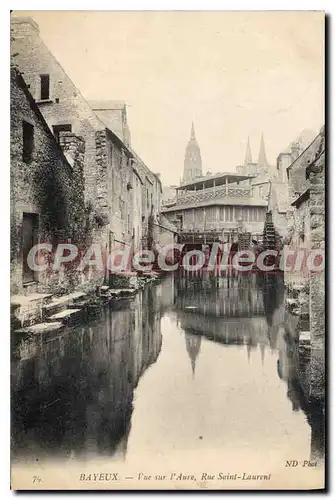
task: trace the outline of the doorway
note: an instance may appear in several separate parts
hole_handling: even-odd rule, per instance
[[[33,213],[23,213],[22,235],[23,235],[23,284],[35,281],[35,275],[34,271],[30,268],[28,264],[27,259],[29,252],[34,245],[38,243],[38,215]]]

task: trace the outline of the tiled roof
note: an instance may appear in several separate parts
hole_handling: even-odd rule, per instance
[[[180,210],[190,209],[199,207],[210,206],[223,206],[227,205],[232,206],[262,206],[267,207],[267,201],[263,199],[259,198],[238,198],[228,197],[226,198],[216,199],[200,201],[194,203],[176,204],[172,206],[166,207],[162,207],[162,213],[172,212]]]

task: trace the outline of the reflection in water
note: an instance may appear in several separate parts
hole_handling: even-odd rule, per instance
[[[13,455],[33,455],[36,460],[49,454],[73,457],[83,455],[87,457],[103,454],[125,456],[132,409],[133,393],[140,377],[151,364],[155,362],[161,348],[162,339],[160,331],[159,306],[155,290],[149,287],[131,303],[120,310],[105,309],[97,320],[86,326],[75,327],[71,332],[46,343],[40,342],[34,346],[33,354],[29,356],[29,346],[21,358],[13,362],[12,371],[12,427]],[[143,308],[142,301],[147,305]]]
[[[263,281],[254,275],[229,278],[206,275],[201,278],[170,276],[153,286],[149,286],[132,301],[123,303],[123,307],[104,309],[98,318],[87,325],[75,327],[68,333],[47,342],[33,340],[21,346],[20,356],[12,361],[12,428],[13,458],[36,460],[53,457],[86,458],[106,456],[124,460],[149,451],[162,456],[178,448],[204,454],[198,439],[209,449],[226,450],[241,447],[244,452],[257,449],[260,453],[283,446],[294,452],[294,446],[311,449],[311,459],[322,457],[324,450],[324,419],[322,409],[309,404],[308,355],[301,353],[285,328],[283,283],[275,276]]]
[[[285,327],[284,283],[282,278],[277,276],[267,276],[265,280],[255,276],[240,276],[236,278],[207,276],[201,277],[182,277],[175,282],[175,307],[179,324],[184,331],[189,355],[193,366],[200,350],[200,338],[206,338],[215,342],[229,346],[245,346],[249,363],[253,351],[259,349],[261,362],[263,366],[266,352],[277,353],[277,375],[287,383],[287,398],[291,403],[293,412],[303,411],[311,428],[311,460],[320,459],[324,454],[324,415],[322,407],[309,403],[309,352],[299,351],[297,343],[290,338]],[[198,336],[199,344],[192,348]]]
[[[201,336],[194,335],[193,333],[190,333],[185,330],[185,334],[186,346],[187,350],[191,363],[192,370],[193,376],[195,373],[196,359],[198,357],[201,345]]]

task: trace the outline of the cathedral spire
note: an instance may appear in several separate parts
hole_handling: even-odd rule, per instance
[[[183,183],[192,182],[197,178],[202,177],[202,163],[200,149],[197,141],[195,137],[195,129],[194,124],[192,121],[191,132],[191,136],[188,142],[185,153],[184,164]]]
[[[262,132],[260,148],[258,159],[258,167],[259,169],[263,169],[267,167],[268,165],[266,157],[265,148],[264,137]]]
[[[191,139],[195,139],[195,132],[194,123],[192,120],[191,133]]]
[[[248,135],[248,139],[247,143],[245,159],[244,164],[246,166],[251,163],[252,163],[252,157],[250,145],[250,139]]]

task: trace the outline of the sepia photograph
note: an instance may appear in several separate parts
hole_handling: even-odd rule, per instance
[[[175,10],[13,10],[10,14],[10,484],[11,490],[205,491],[296,490],[324,490],[327,449],[326,417],[325,234],[326,173],[325,152],[325,12],[320,10],[237,11]]]

